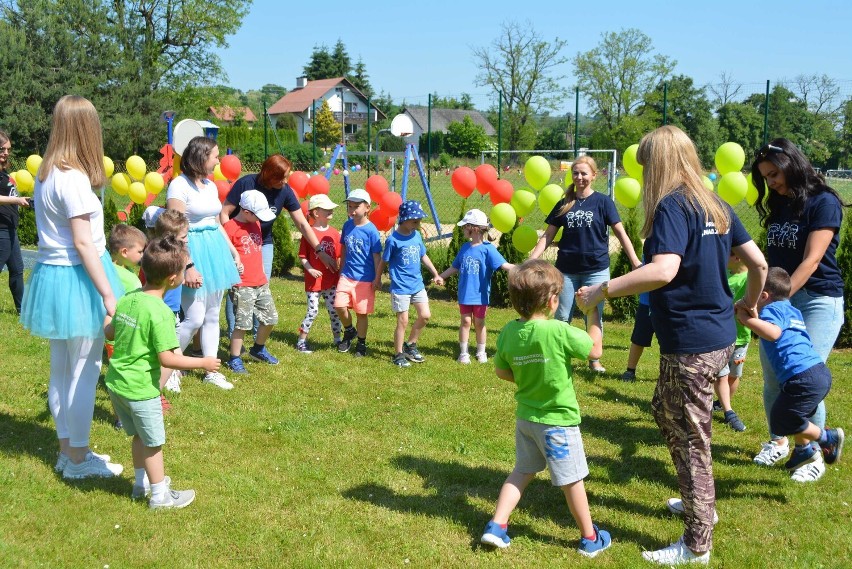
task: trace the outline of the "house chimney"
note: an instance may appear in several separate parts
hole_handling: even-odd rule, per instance
[[[308,81],[306,76],[301,76],[296,78],[296,89],[300,89],[306,87]]]

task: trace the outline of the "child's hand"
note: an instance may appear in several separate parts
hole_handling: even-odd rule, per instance
[[[438,275],[433,278],[433,283],[439,286],[443,286],[445,283],[443,278],[439,275]]]
[[[312,277],[316,279],[320,279],[322,276],[322,272],[312,267],[307,269],[307,271]]]
[[[244,272],[244,265],[240,262],[242,261],[236,261],[235,263],[239,274],[242,275]]]
[[[184,286],[195,289],[199,288],[203,285],[203,281],[202,276],[194,267],[185,270],[185,277]]]
[[[213,357],[205,357],[201,359],[201,367],[205,370],[209,372],[215,372],[219,370],[221,364],[221,360],[217,358]]]

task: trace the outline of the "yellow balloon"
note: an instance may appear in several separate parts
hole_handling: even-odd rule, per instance
[[[33,154],[28,157],[26,161],[26,169],[32,176],[36,176],[39,167],[42,161],[42,157],[38,155]]]
[[[124,196],[128,194],[129,188],[131,182],[129,176],[123,173],[117,173],[112,176],[111,182],[111,186],[114,191],[118,194]]]
[[[630,177],[640,181],[643,176],[643,166],[639,164],[636,157],[639,146],[638,143],[630,146],[626,149],[622,158],[624,169]]]
[[[114,172],[114,163],[112,159],[106,156],[103,156],[103,163],[105,171],[105,174],[108,178],[112,176]]]
[[[219,164],[216,164],[213,173],[214,181],[224,180],[228,180],[227,179],[222,173]]]
[[[128,158],[125,165],[128,173],[134,180],[142,180],[145,175],[147,167],[144,160],[140,156],[134,155]]]
[[[537,198],[533,192],[523,189],[519,189],[512,194],[510,203],[515,210],[518,217],[523,217],[529,214],[535,207]]]
[[[525,254],[530,252],[535,246],[539,238],[538,234],[535,229],[526,225],[521,225],[514,229],[512,236],[512,243],[518,251]]]
[[[745,198],[748,205],[753,207],[757,201],[759,196],[757,188],[754,185],[752,179],[752,175],[750,172],[746,177],[748,185]]]
[[[718,190],[719,196],[732,206],[743,200],[747,193],[748,187],[748,182],[745,176],[740,171],[736,170],[727,173],[722,176],[719,183]]]
[[[150,172],[145,175],[144,182],[144,186],[147,192],[153,194],[158,194],[164,188],[165,184],[163,177],[159,172]]]
[[[135,203],[140,204],[144,203],[147,197],[147,192],[143,183],[141,182],[132,182],[129,187],[128,194],[131,200]]]
[[[21,195],[30,195],[34,188],[35,181],[33,175],[27,170],[22,169],[17,172],[15,176],[16,186],[17,192]]]
[[[553,243],[559,243],[561,240],[563,233],[563,226],[560,226],[555,235],[553,241]]]
[[[705,188],[710,191],[714,191],[714,187],[713,183],[708,176],[704,175],[706,176],[702,176],[702,181]]]
[[[564,196],[564,190],[557,184],[547,184],[540,192],[538,196],[539,209],[546,215],[549,215],[555,206]]]
[[[614,194],[617,201],[623,206],[630,209],[634,208],[639,203],[641,195],[641,186],[637,179],[629,177],[619,177],[614,186]]]
[[[181,157],[178,155],[174,155],[173,160],[172,176],[175,177],[179,176],[181,172],[180,164],[181,162]]]
[[[717,149],[715,156],[715,163],[720,174],[724,175],[735,171],[739,172],[743,167],[745,159],[745,153],[742,147],[738,144],[734,142],[726,142]]]

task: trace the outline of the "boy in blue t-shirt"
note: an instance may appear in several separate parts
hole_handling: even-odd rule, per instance
[[[831,465],[840,459],[845,438],[843,429],[821,429],[809,420],[819,404],[828,394],[832,381],[830,372],[814,349],[805,327],[802,313],[789,302],[791,286],[789,274],[781,267],[771,267],[768,272],[766,282],[758,302],[759,318],[754,317],[747,311],[738,306],[737,319],[761,338],[761,347],[770,363],[782,388],[769,414],[770,431],[781,436],[793,435],[796,442],[795,450],[784,466],[791,472],[807,464],[823,461]]]
[[[343,337],[338,346],[338,352],[349,352],[352,340],[358,337],[354,355],[359,358],[367,354],[366,337],[368,326],[368,315],[374,311],[375,289],[375,281],[381,259],[382,246],[378,229],[368,218],[370,210],[370,196],[364,189],[353,189],[346,198],[347,210],[350,219],[344,223],[341,234],[341,268],[335,296],[334,307],[344,327]],[[356,313],[356,324],[353,328],[350,309]]]
[[[390,288],[392,309],[397,315],[397,324],[394,334],[394,365],[401,367],[409,367],[411,362],[422,363],[424,358],[417,348],[417,342],[423,329],[431,317],[428,299],[421,271],[421,262],[429,269],[436,284],[442,285],[443,281],[426,252],[426,248],[419,231],[421,220],[426,216],[419,202],[411,200],[405,202],[400,206],[398,218],[398,227],[386,240],[383,255],[377,271],[374,289],[378,291],[381,287],[381,277],[385,264],[388,264],[391,282]],[[408,325],[408,310],[413,303],[418,317],[412,326],[408,342],[404,342],[405,332]]]

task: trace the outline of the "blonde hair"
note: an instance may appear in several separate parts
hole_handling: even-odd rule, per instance
[[[91,102],[81,96],[67,95],[59,99],[53,110],[51,131],[43,160],[37,173],[38,180],[43,182],[54,167],[64,171],[72,169],[78,170],[86,174],[93,188],[103,187],[106,183],[106,175],[103,163],[104,150],[101,126],[97,111]]]
[[[566,189],[564,195],[565,204],[563,206],[559,211],[557,215],[564,215],[573,207],[576,201],[576,197],[575,184],[572,182]],[[574,166],[578,164],[586,164],[590,169],[593,176],[597,176],[597,165],[593,158],[587,155],[585,155],[577,158],[572,165],[572,175]]]
[[[702,168],[693,142],[684,132],[675,126],[668,125],[656,129],[642,138],[637,153],[637,160],[643,167],[645,224],[642,229],[642,236],[646,238],[652,233],[654,218],[657,207],[663,198],[676,191],[680,191],[695,211],[704,213],[706,222],[713,221],[719,234],[727,233],[731,222],[729,210],[723,204],[718,196],[704,186],[702,179]]]

